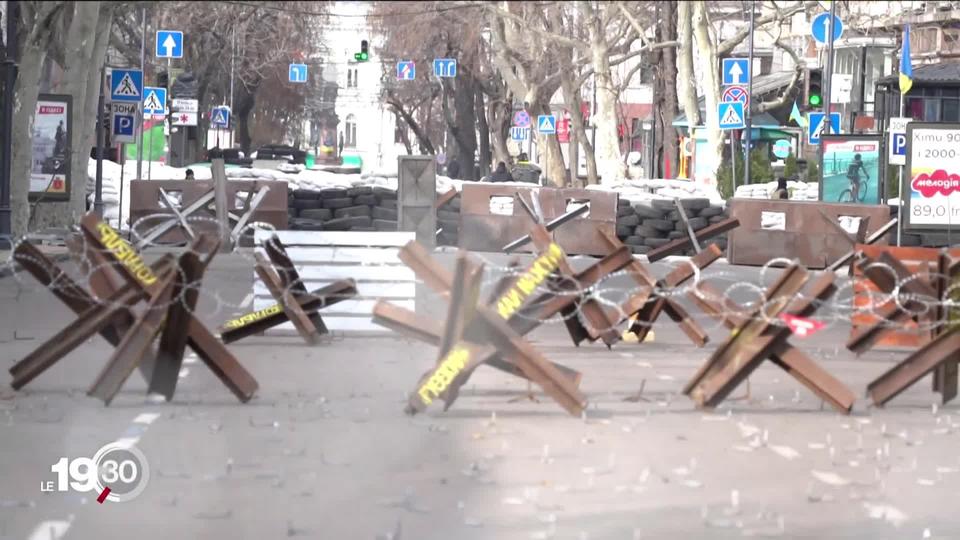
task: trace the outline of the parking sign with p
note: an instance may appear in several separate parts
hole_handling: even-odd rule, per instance
[[[888,163],[894,165],[905,165],[907,146],[907,139],[906,132],[907,124],[913,119],[909,118],[891,118],[888,133],[888,146],[889,150]]]

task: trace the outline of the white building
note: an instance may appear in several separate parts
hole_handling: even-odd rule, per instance
[[[376,53],[379,44],[378,39],[367,23],[366,15],[370,8],[370,3],[337,2],[331,7],[329,20],[323,26],[321,38],[326,46],[327,54],[323,59],[325,78],[335,78],[339,87],[335,108],[336,113],[340,121],[337,136],[344,139],[343,156],[360,156],[363,172],[377,169],[396,169],[398,156],[405,153],[403,145],[395,142],[395,132],[396,120],[394,114],[384,107],[380,99],[383,67]],[[362,40],[368,40],[370,54],[368,62],[356,62],[353,56],[360,51]]]

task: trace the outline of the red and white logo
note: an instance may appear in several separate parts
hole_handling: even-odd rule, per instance
[[[825,327],[824,323],[815,320],[784,313],[781,318],[794,334],[800,337],[807,337],[820,330]]]

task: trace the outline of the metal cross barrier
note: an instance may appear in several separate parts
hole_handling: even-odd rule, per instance
[[[320,336],[329,332],[318,311],[335,303],[357,296],[356,282],[351,279],[337,281],[312,292],[308,292],[284,246],[276,234],[263,243],[266,256],[258,252],[254,254],[256,260],[255,271],[277,303],[262,309],[239,317],[226,322],[220,329],[220,335],[224,343],[230,343],[290,321],[307,344],[315,344]]]
[[[696,242],[701,242],[729,231],[738,227],[740,223],[737,218],[733,217],[721,221],[695,231],[690,231],[688,226],[688,237],[675,239],[664,245],[653,249],[646,254],[648,262],[654,262],[671,255],[684,252],[686,250],[696,246]]]
[[[896,300],[881,305],[876,316],[880,319],[870,326],[862,328],[849,339],[847,347],[859,355],[874,346],[884,334],[909,320],[931,324],[934,337],[913,352],[906,358],[870,383],[867,392],[876,406],[884,405],[928,374],[933,373],[933,390],[941,395],[943,404],[950,401],[958,395],[958,364],[960,360],[960,327],[957,323],[957,311],[956,302],[960,288],[960,257],[954,257],[946,250],[941,250],[927,282],[923,281],[890,252],[883,252],[877,260],[865,255],[859,263],[860,270],[882,291],[897,295]]]
[[[628,330],[636,335],[639,344],[643,342],[661,313],[665,311],[695,345],[702,347],[708,342],[709,338],[705,331],[691,318],[684,307],[668,296],[656,292],[677,288],[706,268],[723,254],[717,245],[709,245],[686,263],[676,268],[663,278],[658,280],[640,261],[635,260],[626,268],[632,278],[639,286],[639,290],[624,302],[620,307],[623,318],[620,322],[633,319]],[[604,240],[611,251],[619,248],[624,245],[613,235],[604,235]]]
[[[436,375],[436,369],[426,379],[428,386],[412,396],[406,412],[413,414],[424,409],[442,392],[448,409],[455,399],[457,389],[465,383],[474,369],[483,364],[489,364],[537,383],[551,397],[572,414],[581,414],[586,402],[577,389],[580,373],[549,362],[521,337],[577,301],[580,288],[593,286],[606,276],[623,268],[633,259],[627,248],[616,251],[575,276],[575,280],[563,280],[552,290],[533,297],[535,290],[544,283],[565,255],[557,244],[552,244],[519,278],[511,281],[508,288],[501,283],[497,288],[507,290],[488,307],[478,303],[461,333],[465,344],[452,347],[447,363],[441,362],[445,375]],[[377,323],[418,338],[441,343],[440,334],[457,333],[419,324],[415,315],[380,301],[374,308],[374,319]],[[427,285],[442,294],[452,291],[454,279],[433,260],[422,246],[413,242],[401,249],[401,257]],[[445,377],[451,379],[449,385],[454,388],[449,391],[440,383]],[[457,367],[455,377],[450,374],[450,367]],[[462,324],[459,319],[453,324]]]
[[[836,292],[834,273],[827,272],[815,281],[806,295],[799,296],[809,279],[809,272],[797,264],[791,264],[777,281],[767,289],[762,302],[748,310],[728,300],[720,302],[713,299],[723,297],[705,283],[699,283],[696,290],[688,294],[705,312],[719,319],[731,330],[731,335],[711,356],[682,390],[701,407],[715,407],[721,402],[766,359],[768,358],[820,397],[842,412],[849,413],[855,400],[854,393],[808,357],[788,343],[791,328],[772,324],[783,312],[800,317],[810,317],[821,304]]]
[[[219,243],[205,235],[200,235],[177,261],[170,255],[165,255],[152,265],[147,265],[136,250],[113,229],[93,214],[87,214],[81,220],[81,230],[91,249],[101,253],[106,263],[117,271],[125,283],[114,289],[101,291],[107,296],[96,300],[74,283],[65,281],[62,270],[27,248],[20,252],[20,260],[29,262],[27,268],[33,275],[46,274],[49,278],[37,278],[53,287],[65,286],[66,290],[54,294],[78,314],[78,318],[11,368],[14,389],[21,388],[95,334],[100,333],[115,347],[115,351],[87,393],[109,404],[132,371],[151,355],[151,344],[159,337],[158,351],[149,378],[149,392],[163,394],[168,401],[173,397],[185,349],[189,345],[204,362],[241,401],[247,402],[258,388],[255,380],[192,313],[196,304],[200,280]],[[146,308],[130,322],[132,307],[146,301]],[[77,294],[76,299],[69,302],[62,297],[68,294]]]

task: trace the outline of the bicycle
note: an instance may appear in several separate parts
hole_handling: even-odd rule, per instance
[[[856,178],[849,178],[850,184],[850,188],[842,191],[838,198],[838,202],[848,203],[857,202],[864,202],[866,197],[866,189],[862,189],[865,187],[858,177]],[[854,194],[856,194],[856,199],[854,198]]]

